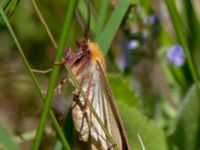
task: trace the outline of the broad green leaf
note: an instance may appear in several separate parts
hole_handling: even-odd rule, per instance
[[[0,149],[7,150],[19,150],[18,145],[17,147],[16,143],[14,143],[12,138],[6,129],[0,124]]]
[[[173,133],[169,138],[171,144],[169,144],[173,147],[176,147],[177,149],[186,150],[195,150],[199,148],[200,146],[199,142],[200,136],[200,102],[196,93],[196,86],[193,85],[189,91],[186,95],[183,102],[182,109],[177,119],[177,121],[174,132]]]
[[[150,122],[147,118],[143,116],[134,108],[128,107],[130,106],[125,105],[123,101],[117,101],[118,108],[120,112],[122,119],[124,123],[128,138],[131,149],[140,150],[142,149],[141,144],[139,140],[137,135],[141,136],[142,142],[146,150],[167,150],[167,145],[165,139],[165,137],[163,131],[152,122]]]
[[[149,121],[143,116],[135,109],[139,104],[139,99],[134,90],[130,87],[128,86],[130,85],[128,80],[116,75],[108,75],[108,79],[114,96],[116,100],[118,108],[125,126],[127,133],[131,149],[135,149],[138,150],[142,149],[141,144],[139,141],[137,134],[139,134],[146,149],[153,150],[166,150],[167,148],[164,134],[162,130],[153,123]]]
[[[128,79],[124,78],[121,76],[113,75],[109,74],[108,77],[109,83],[111,87],[112,91],[116,101],[123,101],[123,103],[129,105],[131,107],[137,107],[138,109],[139,105],[139,98],[136,94],[133,88],[130,86],[129,81]]]

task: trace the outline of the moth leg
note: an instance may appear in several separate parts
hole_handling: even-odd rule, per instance
[[[91,88],[93,78],[92,74],[90,77],[89,75],[89,81],[87,89],[86,94],[85,104],[83,112],[84,113],[88,112],[88,103],[89,99],[88,101],[89,97],[89,96]]]
[[[54,64],[59,64],[57,65],[66,64],[72,61],[73,58],[72,53],[72,49],[69,47],[68,46],[65,50],[65,54],[64,59],[63,61],[54,62]]]
[[[63,64],[67,64],[67,60],[62,60],[64,61],[58,61],[54,62],[54,64],[59,65]]]
[[[60,94],[61,93],[61,89],[64,84],[68,81],[68,76],[65,76],[59,83],[56,87],[55,90],[57,92]]]

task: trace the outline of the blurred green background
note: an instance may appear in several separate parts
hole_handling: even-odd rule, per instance
[[[107,76],[127,131],[131,149],[142,149],[138,136],[140,136],[144,145],[147,150],[163,150],[167,149],[180,150],[200,150],[200,98],[196,92],[198,88],[194,83],[194,78],[187,60],[188,56],[183,45],[184,41],[187,46],[192,59],[197,77],[200,70],[200,53],[199,49],[200,45],[200,27],[199,23],[200,19],[200,1],[196,0],[167,0],[163,1],[157,0],[133,0],[129,1],[124,15],[118,17],[113,15],[115,10],[122,14],[117,8],[121,1],[117,0],[94,0],[89,2],[92,16],[91,21],[91,26],[90,39],[99,42],[105,54],[106,58]],[[32,81],[20,56],[16,46],[1,16],[0,17],[0,97],[0,150],[4,145],[5,149],[9,149],[6,145],[10,138],[4,138],[8,131],[12,141],[17,144],[20,148],[25,150],[31,148],[43,104],[40,97],[37,93]],[[31,1],[24,0],[20,0],[15,9],[7,13],[9,20],[20,43],[31,67],[38,70],[45,70],[51,68],[53,64],[56,50],[39,19]],[[40,0],[36,2],[54,38],[58,43],[67,5],[67,1],[63,0],[54,1]],[[72,88],[68,83],[62,91],[61,95],[55,95],[51,107],[55,109],[60,115],[65,115],[69,108],[72,96],[71,94]],[[50,119],[48,119],[40,149],[56,149],[57,137]],[[74,14],[69,33],[67,45],[75,49],[75,41],[79,39],[83,39],[83,32],[78,17]],[[50,73],[43,74],[35,73],[36,76],[44,93],[47,91]],[[85,23],[87,15],[87,8],[84,0],[79,0],[76,9]],[[58,83],[65,76],[66,71],[63,67],[59,75]],[[178,35],[178,30],[181,31],[181,41]],[[111,45],[108,50],[109,41]],[[173,28],[178,24],[178,28]],[[25,138],[20,137],[25,134]],[[16,144],[12,145],[16,148]]]

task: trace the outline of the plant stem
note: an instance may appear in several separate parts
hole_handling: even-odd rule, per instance
[[[60,67],[59,65],[54,65],[52,71],[48,88],[46,97],[45,98],[45,102],[39,123],[39,124],[34,142],[32,149],[34,150],[38,150],[44,129],[48,114],[51,102],[53,95],[56,82]],[[62,30],[60,40],[58,46],[58,48],[56,52],[56,56],[55,60],[56,62],[61,61],[62,54],[64,50],[66,40],[68,36],[70,29],[70,25],[71,19],[73,15],[74,10],[76,3],[76,1],[74,0],[69,0],[68,3],[68,10],[66,13],[66,14]]]
[[[5,22],[6,26],[7,26],[10,33],[18,49],[23,61],[24,61],[26,67],[33,81],[34,85],[36,88],[40,96],[43,100],[43,101],[45,100],[41,90],[38,82],[35,76],[31,70],[31,68],[23,52],[21,45],[20,45],[16,36],[3,10],[2,11],[2,7],[0,7],[0,14],[1,14],[3,19]],[[66,140],[61,128],[60,127],[57,121],[55,116],[54,115],[52,110],[50,110],[50,116],[52,120],[52,121],[57,133],[61,140],[63,144],[66,149],[70,149],[69,146],[68,142]]]
[[[55,40],[52,35],[44,19],[43,18],[41,13],[35,1],[36,0],[32,0],[32,2],[37,14],[38,15],[40,20],[42,24],[45,28],[50,39],[54,47],[57,49],[57,45]]]

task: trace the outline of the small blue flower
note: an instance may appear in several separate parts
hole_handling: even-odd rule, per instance
[[[153,24],[157,22],[158,20],[157,16],[153,15],[148,18],[150,19],[148,19],[150,24]]]
[[[150,25],[154,24],[158,22],[158,20],[157,16],[153,15],[149,17],[144,19],[144,21],[143,19],[144,24],[150,24]]]
[[[139,42],[137,40],[131,39],[133,40],[128,41],[126,46],[127,48],[127,50],[131,50],[137,48],[139,46]]]
[[[169,61],[171,63],[177,66],[178,67],[180,67],[184,65],[185,59],[185,54],[182,47],[180,46],[182,45],[177,44],[175,45],[174,45],[170,47],[169,48],[167,52],[167,58]]]

